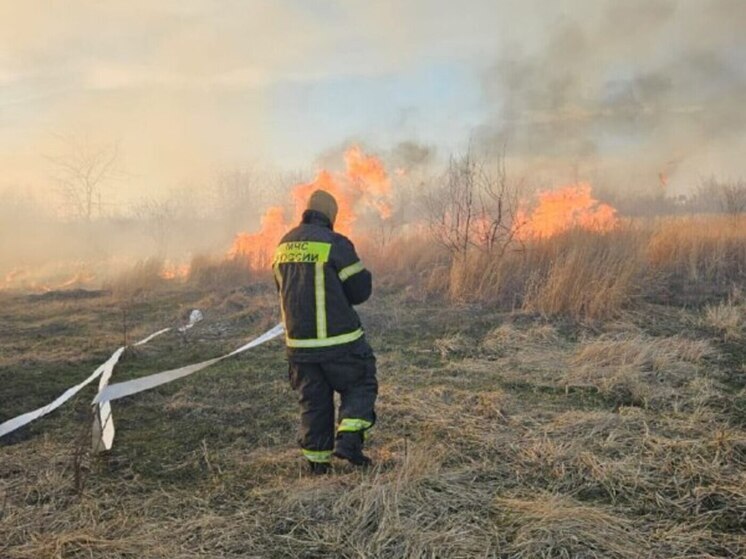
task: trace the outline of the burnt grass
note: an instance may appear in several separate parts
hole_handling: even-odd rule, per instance
[[[701,307],[644,302],[610,322],[584,323],[486,307],[411,300],[389,291],[360,308],[364,323],[379,360],[379,420],[369,448],[377,467],[364,473],[337,462],[332,477],[308,478],[296,448],[297,398],[288,386],[283,347],[276,340],[185,379],[113,403],[117,434],[112,452],[90,454],[90,403],[96,388],[87,386],[72,402],[0,441],[0,557],[741,557],[746,555],[746,370],[743,338],[724,340],[701,323]],[[191,308],[201,308],[206,319],[186,334],[168,333],[145,346],[126,350],[112,381],[130,379],[221,355],[272,326],[279,318],[270,286],[211,292],[180,286],[127,300],[105,292],[34,296],[0,294],[0,422],[41,406],[86,377],[126,340],[132,342],[162,327],[183,324]],[[662,341],[700,352],[684,360],[674,353],[654,353],[648,362],[630,362],[625,347]],[[581,350],[598,348],[594,362],[578,360]]]

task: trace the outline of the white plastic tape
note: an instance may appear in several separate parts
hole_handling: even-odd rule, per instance
[[[112,449],[115,434],[115,430],[111,406],[110,402],[106,401],[97,405],[95,410],[92,431],[92,444],[94,452],[100,452]],[[179,333],[184,333],[193,327],[204,318],[200,310],[196,309],[191,311],[188,324],[178,328]],[[107,388],[110,379],[113,373],[114,362],[111,367],[104,370],[100,379],[98,392],[100,393]],[[146,344],[155,338],[171,330],[171,328],[165,328],[133,344],[133,346],[138,347]]]
[[[190,375],[208,367],[229,357],[239,354],[273,339],[281,335],[284,331],[282,324],[278,324],[263,334],[230,353],[198,363],[132,380],[110,385],[98,394],[92,404],[108,402],[148,390]]]
[[[72,398],[82,389],[104,373],[107,368],[112,368],[119,359],[125,348],[120,346],[105,363],[100,366],[86,379],[80,383],[66,390],[63,394],[47,405],[30,412],[21,415],[6,421],[0,425],[0,437],[4,436],[53,411]]]
[[[115,433],[111,407],[110,403],[106,403],[98,406],[95,411],[92,435],[93,449],[97,452],[111,449]],[[99,392],[107,386],[113,372],[114,367],[118,361],[125,348],[123,347],[117,350],[118,354],[115,353],[116,359],[111,359],[105,365],[99,381]],[[148,338],[153,339],[154,335]],[[158,335],[165,332],[161,331]]]
[[[125,349],[124,346],[117,349],[106,362],[101,365],[86,379],[80,383],[68,389],[52,402],[40,408],[8,420],[0,424],[0,438],[55,410],[72,398],[81,390],[97,378],[101,377],[99,385],[99,392],[105,389],[110,379],[114,369]],[[111,414],[111,407],[108,403],[97,407],[94,422],[94,448],[99,450],[103,448],[110,449],[113,442],[114,433],[113,420]],[[171,328],[167,328],[157,331],[132,345],[140,346],[171,330]],[[196,318],[195,311],[193,311],[188,325],[183,329],[190,328],[197,322],[202,319],[202,313],[197,311],[199,318]]]

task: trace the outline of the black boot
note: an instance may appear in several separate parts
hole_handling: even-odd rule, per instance
[[[317,462],[307,461],[308,471],[313,475],[324,475],[330,473],[331,469],[331,464],[327,462]]]
[[[371,459],[363,454],[363,435],[359,432],[343,432],[338,434],[335,443],[335,447],[333,455],[337,457],[348,461],[355,466],[368,467],[372,465]]]

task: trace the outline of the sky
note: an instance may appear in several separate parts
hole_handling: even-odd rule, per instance
[[[619,181],[652,180],[664,171],[681,190],[703,175],[746,176],[743,154],[746,147],[746,2],[739,0],[465,0],[458,2],[435,0],[255,0],[69,1],[0,0],[0,189],[51,189],[50,157],[63,156],[71,143],[99,146],[117,143],[124,178],[117,186],[121,202],[165,193],[180,183],[205,181],[219,169],[251,165],[290,170],[314,168],[321,154],[356,141],[385,154],[404,141],[426,146],[443,159],[469,145],[506,150],[524,172],[558,177],[570,169],[618,177]]]

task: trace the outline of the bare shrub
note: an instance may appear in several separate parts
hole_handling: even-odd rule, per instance
[[[429,230],[433,238],[447,250],[451,257],[451,263],[449,287],[451,298],[463,298],[467,293],[465,286],[468,282],[469,265],[475,251],[487,254],[492,259],[501,259],[513,242],[518,231],[513,220],[518,209],[520,184],[508,178],[504,153],[499,155],[492,167],[469,151],[464,156],[452,158],[440,182],[426,197],[426,204]]]
[[[698,194],[700,198],[704,198],[716,203],[721,211],[733,217],[737,217],[746,212],[746,183],[743,179],[733,180],[719,180],[714,177],[709,177],[700,185]]]
[[[69,213],[74,217],[90,222],[96,214],[101,215],[105,203],[103,199],[103,188],[117,173],[116,167],[119,156],[119,147],[117,142],[95,146],[78,138],[70,137],[59,137],[63,144],[63,153],[47,157],[53,167],[53,177]]]
[[[133,208],[133,213],[140,222],[143,228],[153,240],[156,248],[157,254],[163,257],[167,254],[171,238],[176,228],[176,219],[178,216],[178,210],[177,206],[173,200],[144,199]]]

